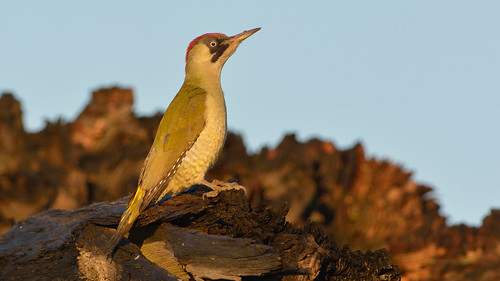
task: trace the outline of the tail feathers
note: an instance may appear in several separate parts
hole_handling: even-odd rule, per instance
[[[111,255],[114,249],[124,235],[130,230],[134,223],[136,219],[140,213],[141,205],[142,207],[145,191],[140,188],[138,188],[134,196],[128,205],[127,210],[123,214],[121,218],[120,222],[116,231],[108,242],[105,249],[105,254]]]

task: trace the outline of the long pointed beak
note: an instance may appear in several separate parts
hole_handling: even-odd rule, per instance
[[[252,35],[261,29],[260,27],[244,31],[236,35],[232,36],[227,39],[226,39],[224,43],[231,45],[234,43],[240,44],[238,43],[240,43],[244,40]]]
[[[260,27],[254,29],[248,30],[236,35],[229,37],[222,42],[220,47],[216,54],[214,54],[212,58],[212,62],[215,62],[219,60],[222,62],[221,67],[226,61],[235,51],[238,47],[241,42],[255,33],[261,29]]]

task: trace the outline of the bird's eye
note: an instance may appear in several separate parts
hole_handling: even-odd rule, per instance
[[[217,46],[217,42],[215,41],[211,41],[210,43],[210,47],[214,47]]]

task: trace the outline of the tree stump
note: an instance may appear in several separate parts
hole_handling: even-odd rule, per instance
[[[109,260],[102,249],[115,230],[129,197],[112,202],[95,203],[73,211],[59,210],[45,211],[17,223],[11,230],[0,237],[0,280],[221,280],[400,280],[399,268],[391,263],[391,258],[385,249],[372,252],[351,251],[347,245],[341,248],[323,234],[317,225],[309,224],[298,230],[284,220],[288,210],[286,205],[277,210],[261,207],[252,208],[242,190],[223,191],[215,198],[203,198],[204,187],[200,187],[152,206],[139,216],[128,236],[122,239]]]

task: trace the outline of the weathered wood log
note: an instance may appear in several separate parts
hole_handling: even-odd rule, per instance
[[[129,198],[123,198],[117,201],[96,203],[73,211],[49,210],[38,214],[16,224],[11,230],[0,237],[0,280],[190,280],[214,280],[218,279],[237,280],[400,280],[398,267],[390,264],[390,255],[384,250],[364,253],[351,251],[347,246],[340,248],[334,243],[314,224],[309,224],[298,230],[284,220],[289,207],[285,206],[278,210],[272,210],[261,207],[253,209],[248,203],[243,191],[224,191],[216,198],[202,198],[203,191],[199,188],[191,193],[184,193],[149,208],[139,217],[127,238],[123,238],[110,259],[102,252],[106,241],[111,237]]]

